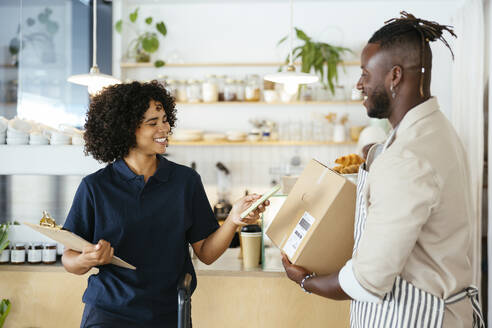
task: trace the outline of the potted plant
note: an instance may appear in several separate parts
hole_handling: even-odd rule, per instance
[[[320,76],[320,80],[326,88],[328,86],[333,95],[335,92],[335,86],[338,81],[338,66],[342,61],[342,55],[346,52],[352,52],[350,49],[336,46],[326,43],[313,41],[305,32],[298,28],[295,28],[297,38],[305,43],[293,49],[293,62],[297,59],[301,59],[301,71],[305,73],[310,73],[313,68],[314,72]],[[279,41],[278,45],[286,41],[288,37],[286,36]],[[288,56],[285,62],[288,62]]]
[[[0,328],[2,328],[7,317],[10,311],[11,307],[11,302],[7,299],[2,299],[2,300],[0,303]]]
[[[3,224],[0,224],[0,257],[1,257],[3,250],[9,245],[8,234],[8,228],[9,224],[7,223]]]
[[[137,36],[130,41],[126,54],[126,58],[134,58],[136,62],[150,62],[150,55],[158,50],[160,44],[159,41],[159,34],[163,36],[167,36],[167,29],[165,23],[162,21],[155,23],[155,31],[147,31],[141,34],[135,27],[138,17],[139,8],[137,7],[129,16],[130,23],[124,24],[131,27]],[[115,29],[118,33],[122,34],[123,20],[119,19],[115,25]],[[164,60],[157,60],[153,63],[157,68],[165,65]],[[154,20],[150,16],[145,19],[145,23],[147,26],[151,26]]]

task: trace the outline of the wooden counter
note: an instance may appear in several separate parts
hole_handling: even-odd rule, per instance
[[[282,269],[278,267],[267,271],[256,269],[246,272],[242,267],[242,263],[237,257],[239,249],[229,249],[217,262],[209,267],[194,259],[194,263],[198,278],[198,286],[192,298],[192,314],[194,327],[204,328],[237,327],[280,327],[284,328],[295,327],[349,327],[349,302],[338,302],[303,293],[299,286],[287,279]],[[0,298],[8,298],[12,303],[12,309],[5,323],[5,328],[36,327],[62,328],[79,327],[83,308],[82,295],[87,285],[87,279],[90,274],[97,273],[96,268],[83,276],[78,276],[65,272],[60,263],[53,265],[0,265]]]

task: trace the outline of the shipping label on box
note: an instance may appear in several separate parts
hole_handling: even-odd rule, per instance
[[[287,240],[283,247],[283,251],[286,253],[289,258],[293,258],[295,253],[303,239],[306,235],[311,227],[314,223],[315,219],[307,212],[305,212],[294,229],[291,235]]]
[[[285,253],[293,263],[319,274],[328,274],[338,271],[352,255],[355,208],[356,200],[356,185],[316,160],[311,160],[306,167],[289,194],[286,200],[269,226],[266,233],[273,243]]]

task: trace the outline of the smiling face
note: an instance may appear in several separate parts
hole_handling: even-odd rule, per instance
[[[146,155],[164,154],[168,144],[168,135],[171,129],[169,122],[168,124],[166,113],[161,103],[151,100],[148,108],[144,115],[143,121],[137,129],[135,133],[136,139],[136,144],[135,150]]]
[[[368,43],[364,49],[361,56],[361,65],[362,73],[356,87],[361,91],[364,97],[363,105],[366,107],[368,116],[374,118],[389,118],[391,113],[391,102],[389,92],[385,85],[385,79],[388,73],[388,67],[389,58],[386,58],[385,52],[381,51],[379,45],[375,43]]]

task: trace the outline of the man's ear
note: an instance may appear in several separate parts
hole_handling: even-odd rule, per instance
[[[400,65],[396,65],[392,67],[391,72],[391,80],[393,87],[397,87],[400,82],[402,81],[403,75],[403,69]]]

